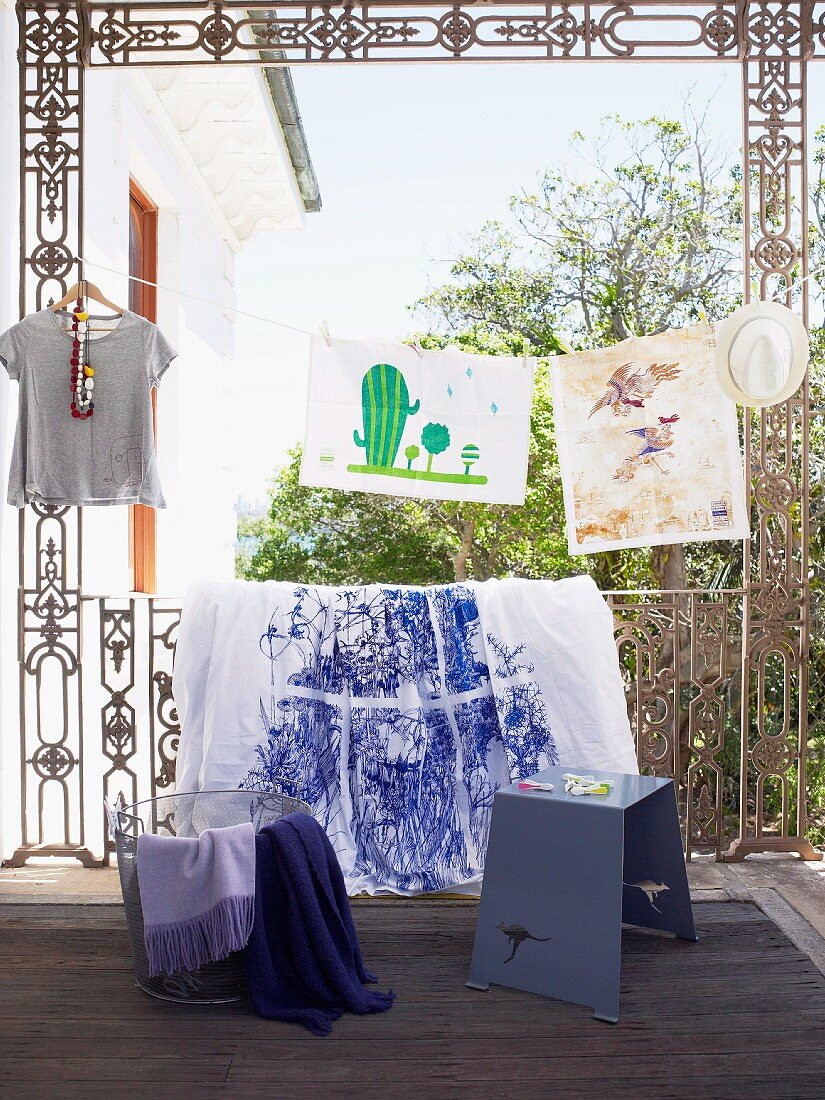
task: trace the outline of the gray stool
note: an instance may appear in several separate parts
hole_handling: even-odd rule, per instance
[[[520,791],[517,784],[500,789],[495,795],[468,987],[485,990],[493,983],[594,1007],[595,1018],[614,1023],[618,1021],[622,923],[669,931],[681,939],[696,940],[673,781],[666,779],[595,771],[596,778],[612,779],[615,785],[608,796],[565,795],[563,774],[574,769],[553,766],[531,778],[554,785],[554,792]]]

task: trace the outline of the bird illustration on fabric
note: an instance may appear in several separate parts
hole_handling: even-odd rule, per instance
[[[671,448],[674,442],[673,425],[680,419],[678,414],[670,417],[660,417],[658,426],[631,429],[626,434],[637,436],[643,442],[637,453],[625,459],[614,475],[613,479],[625,483],[633,479],[638,467],[653,464],[661,474],[667,475],[669,471],[662,468],[656,460],[657,456],[676,457]]]
[[[609,408],[614,416],[628,416],[634,408],[644,408],[644,402],[651,397],[656,389],[662,382],[675,379],[680,373],[679,363],[655,363],[642,371],[635,362],[627,362],[617,369],[608,380],[606,393],[592,406],[588,419],[603,408]]]

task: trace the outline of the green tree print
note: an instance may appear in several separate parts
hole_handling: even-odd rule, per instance
[[[433,457],[443,452],[450,446],[450,436],[448,428],[444,425],[432,422],[423,427],[421,441],[428,454],[426,470],[431,473]]]

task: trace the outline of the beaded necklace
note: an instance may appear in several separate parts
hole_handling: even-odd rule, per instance
[[[70,389],[72,393],[71,412],[73,418],[84,420],[93,415],[94,408],[93,395],[95,372],[89,361],[89,351],[90,339],[88,327],[89,315],[80,297],[74,306],[72,327],[73,333],[71,361],[71,374]]]

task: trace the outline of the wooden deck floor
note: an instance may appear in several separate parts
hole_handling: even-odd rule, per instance
[[[183,1100],[217,1097],[368,1097],[481,1095],[487,1097],[561,1096],[818,1097],[825,1095],[825,979],[757,909],[745,904],[697,904],[698,945],[627,930],[624,936],[622,1018],[615,1027],[594,1021],[587,1009],[500,988],[481,993],[464,989],[476,910],[472,905],[374,903],[355,906],[366,961],[397,994],[396,1007],[384,1016],[341,1019],[330,1038],[317,1039],[296,1027],[259,1020],[246,1006],[184,1007],[153,1001],[134,987],[122,911],[92,907],[4,906],[0,912],[0,1093],[11,1098],[119,1097]]]

